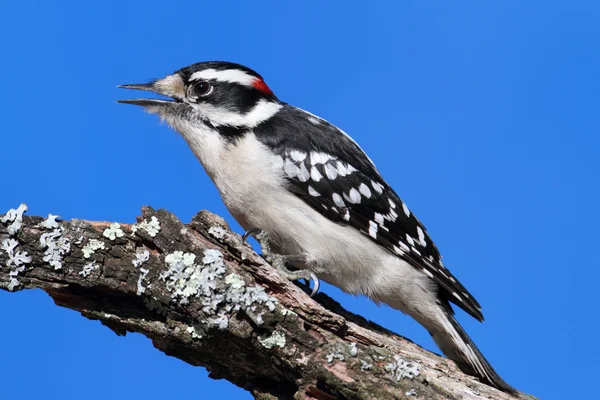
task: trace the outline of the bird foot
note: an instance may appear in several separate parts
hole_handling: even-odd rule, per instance
[[[308,287],[311,280],[313,281],[313,288],[310,296],[312,297],[319,291],[320,283],[316,275],[311,271],[307,269],[290,271],[286,266],[286,263],[294,264],[295,263],[305,263],[307,258],[303,255],[284,255],[274,254],[271,250],[268,237],[265,231],[259,228],[250,228],[242,236],[243,241],[245,242],[249,236],[253,236],[259,242],[261,249],[263,258],[273,266],[278,272],[281,275],[287,279],[292,281],[300,279],[306,279]]]

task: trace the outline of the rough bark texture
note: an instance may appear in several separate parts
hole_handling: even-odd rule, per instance
[[[512,397],[487,386],[460,372],[451,361],[425,350],[408,340],[345,310],[323,293],[312,299],[298,286],[284,279],[229,228],[223,219],[206,211],[201,212],[186,226],[169,212],[145,207],[137,225],[125,225],[77,220],[53,222],[53,218],[24,217],[19,227],[19,212],[6,215],[0,224],[0,288],[14,291],[36,288],[46,291],[58,305],[78,311],[87,318],[100,321],[120,336],[130,332],[139,332],[150,338],[157,349],[193,365],[206,367],[214,378],[223,378],[249,391],[258,399],[466,399],[508,399]]]

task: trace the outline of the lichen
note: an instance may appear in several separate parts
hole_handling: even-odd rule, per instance
[[[151,237],[155,237],[161,229],[160,225],[160,221],[158,220],[156,216],[152,216],[149,222],[145,218],[142,222],[134,224],[131,228],[133,234],[135,234],[138,229],[142,229],[146,231]]]
[[[0,249],[6,252],[8,256],[6,266],[11,269],[9,273],[10,278],[8,286],[7,285],[8,290],[12,291],[20,284],[16,277],[25,270],[25,264],[31,263],[32,259],[25,251],[19,251],[15,252],[15,248],[20,244],[17,240],[10,238],[3,240]]]
[[[7,267],[18,267],[24,264],[31,263],[32,259],[25,251],[19,251],[15,252],[15,248],[20,244],[16,239],[8,238],[10,239],[4,239],[0,247],[3,250],[7,253],[8,257],[6,264]]]
[[[46,248],[44,255],[43,260],[51,265],[55,271],[62,269],[62,260],[64,255],[70,251],[70,242],[67,238],[63,237],[64,228],[60,227],[50,232],[42,234],[40,238],[40,243],[42,248]]]
[[[186,331],[190,334],[193,339],[201,339],[202,337],[202,335],[197,333],[195,327],[191,326],[190,326],[186,328]]]
[[[140,275],[137,282],[137,295],[141,295],[146,291],[146,287],[143,286],[143,281],[149,273],[149,270],[141,267],[144,263],[148,261],[150,257],[150,253],[146,248],[141,252],[137,251],[136,258],[131,262],[135,267],[140,269]]]
[[[104,230],[103,235],[105,237],[112,241],[116,239],[124,236],[124,232],[121,228],[120,224],[115,222],[116,223],[112,223],[109,227]]]
[[[340,350],[336,349],[325,356],[328,363],[330,363],[334,362],[334,360],[344,361],[345,359],[345,357]]]
[[[353,342],[345,346],[337,345],[331,346],[331,347],[325,357],[328,363],[332,363],[337,360],[344,361],[348,355],[354,357],[356,357],[358,353],[357,343]]]
[[[352,357],[356,357],[358,351],[357,348],[357,343],[354,342],[349,344],[349,352]]]
[[[9,275],[10,278],[7,287],[9,291],[13,291],[19,284],[17,277],[19,273],[23,272],[26,269],[24,264],[28,264],[32,262],[32,258],[28,255],[26,251],[14,251],[19,244],[18,240],[9,237],[17,235],[22,226],[23,219],[23,215],[27,208],[26,204],[22,203],[17,209],[10,209],[0,220],[3,224],[10,223],[7,228],[9,238],[4,238],[0,246],[0,249],[6,252],[8,257],[6,263],[6,267],[10,268]]]
[[[93,253],[98,250],[105,249],[105,244],[103,241],[96,239],[90,239],[88,243],[84,246],[82,250],[84,255],[84,258],[90,258]]]
[[[361,368],[360,366],[361,371],[368,371],[372,370],[373,366],[372,363],[367,363],[367,362],[363,360],[359,360],[361,361]]]
[[[23,203],[16,209],[12,209],[8,210],[6,214],[0,219],[1,222],[6,224],[6,223],[10,222],[9,226],[7,227],[7,231],[9,236],[13,236],[17,234],[20,229],[22,225],[24,212],[28,209],[27,204]]]
[[[234,289],[240,289],[244,287],[245,283],[241,276],[237,274],[234,273],[228,274],[225,279],[225,283],[229,285]]]
[[[58,215],[48,214],[48,217],[38,225],[40,227],[46,229],[55,229],[59,227],[59,223],[55,220],[61,216]]]
[[[390,363],[385,366],[385,370],[392,375],[395,379],[397,381],[404,378],[412,379],[420,374],[420,365],[415,362],[409,361],[398,355],[394,356],[395,361]]]
[[[269,337],[265,338],[259,338],[259,342],[266,348],[269,349],[273,348],[275,346],[282,348],[285,346],[286,342],[286,338],[284,334],[281,332],[276,330],[272,332],[272,333]]]
[[[95,270],[99,268],[98,264],[97,266],[95,260],[84,265],[83,269],[79,273],[79,275],[82,275],[83,277],[87,277]]]
[[[212,226],[208,229],[208,233],[214,237],[219,240],[223,239],[226,233],[225,229],[219,226]]]
[[[232,273],[225,276],[227,270],[223,260],[223,255],[219,250],[205,249],[201,263],[197,263],[195,254],[176,251],[166,256],[165,261],[168,269],[160,274],[159,278],[166,282],[166,288],[171,294],[172,300],[184,305],[189,303],[192,298],[198,298],[202,305],[202,310],[206,317],[203,321],[210,327],[225,329],[229,326],[229,317],[232,312],[243,311],[259,325],[263,323],[263,311],[259,310],[258,306],[263,306],[273,313],[277,300],[269,296],[262,287],[255,285],[248,287],[240,275]]]

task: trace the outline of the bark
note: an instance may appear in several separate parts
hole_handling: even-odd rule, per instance
[[[58,305],[78,311],[86,318],[99,321],[120,336],[130,332],[139,332],[150,338],[157,349],[193,365],[207,367],[212,378],[223,378],[249,391],[258,399],[457,399],[508,399],[512,397],[487,386],[460,372],[453,362],[427,351],[406,339],[345,310],[322,292],[312,300],[302,287],[284,279],[229,228],[223,219],[206,211],[199,212],[188,225],[184,224],[168,211],[144,207],[137,223],[132,225],[77,220],[53,222],[53,218],[24,216],[20,227],[18,212],[7,214],[0,224],[0,288],[13,291],[38,288],[48,293]]]

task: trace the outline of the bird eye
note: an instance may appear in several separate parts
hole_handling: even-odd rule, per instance
[[[201,81],[192,86],[191,91],[194,97],[203,97],[207,96],[212,92],[213,88],[213,87],[209,82],[203,81]]]

